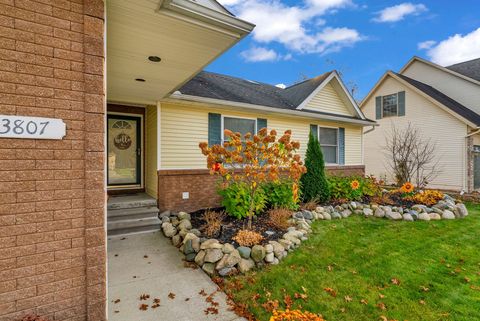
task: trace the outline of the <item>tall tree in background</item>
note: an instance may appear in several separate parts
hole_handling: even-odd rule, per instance
[[[310,131],[308,144],[306,153],[305,164],[307,171],[301,178],[302,193],[304,201],[316,200],[320,202],[325,202],[329,200],[330,196],[330,190],[328,182],[325,175],[325,165],[322,152],[320,146],[318,139]]]

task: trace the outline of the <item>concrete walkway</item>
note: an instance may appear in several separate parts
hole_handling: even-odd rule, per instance
[[[214,296],[214,301],[219,302],[218,314],[205,314],[204,310],[211,306],[199,292],[203,290],[208,294],[215,292],[217,287],[201,269],[185,268],[181,253],[159,232],[149,232],[151,233],[140,234],[123,237],[111,237],[108,241],[108,321],[210,321],[214,320],[223,321],[242,321],[246,319],[239,317],[229,310],[226,304],[226,295],[222,292],[217,292]],[[154,298],[160,299],[160,306],[154,309],[152,307]],[[145,301],[139,299],[142,294],[147,294],[151,297]],[[138,308],[143,304],[148,304],[148,309],[144,311]],[[168,297],[171,292],[176,296],[172,299]]]

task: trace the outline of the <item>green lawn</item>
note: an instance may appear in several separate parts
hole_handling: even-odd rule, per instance
[[[226,281],[226,288],[233,296],[236,302],[247,304],[249,310],[260,320],[268,320],[270,315],[262,306],[267,300],[278,300],[281,308],[285,308],[284,301],[285,295],[290,295],[294,300],[293,308],[300,307],[308,311],[322,314],[327,321],[342,320],[369,321],[378,320],[384,315],[389,320],[438,320],[467,321],[480,320],[480,205],[469,205],[470,216],[462,220],[427,222],[396,222],[383,219],[367,219],[356,216],[344,220],[316,222],[310,239],[278,265],[243,276],[233,277]],[[303,293],[302,286],[307,290],[308,299],[294,299],[295,293]],[[336,298],[323,289],[330,288],[336,292]],[[394,284],[391,279],[398,279],[399,285]],[[379,307],[380,302],[384,304],[386,309]]]

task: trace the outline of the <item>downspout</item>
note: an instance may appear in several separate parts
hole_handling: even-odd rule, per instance
[[[479,133],[480,133],[480,129],[478,126],[474,131],[465,136],[466,156],[466,163],[465,161],[467,167],[466,170],[466,174],[463,170],[465,188],[463,189],[461,193],[462,195],[465,191],[470,192],[474,190],[474,186],[472,186],[472,190],[470,190],[470,188],[472,184],[470,184],[470,180],[473,179],[474,173],[474,169],[472,164],[472,167],[470,163],[472,160],[470,158],[474,156],[470,154],[473,152],[469,149],[469,138]]]
[[[375,130],[375,128],[379,125],[373,125],[372,128],[364,132],[363,134],[366,134],[371,132]]]

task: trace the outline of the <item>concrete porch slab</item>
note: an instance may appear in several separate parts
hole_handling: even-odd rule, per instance
[[[211,306],[199,293],[202,289],[208,294],[216,291],[217,287],[203,271],[198,269],[185,268],[180,252],[159,232],[108,238],[108,321],[115,321],[171,321],[241,321],[246,320],[228,310],[225,293],[217,292],[214,296],[214,301],[219,303],[217,315],[205,315],[204,310]],[[160,306],[154,309],[152,307],[154,298],[160,299]],[[141,294],[147,294],[151,297],[144,301],[139,300]],[[139,309],[141,304],[147,304],[148,308],[145,312]],[[168,297],[170,293],[176,294],[174,300]],[[118,303],[113,302],[119,299]]]

